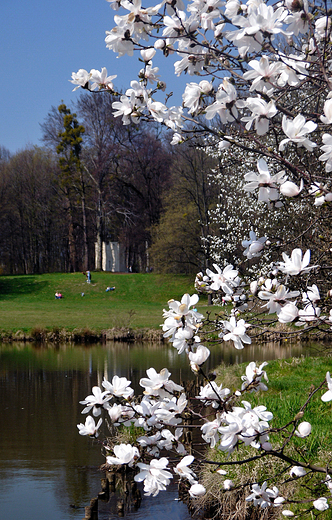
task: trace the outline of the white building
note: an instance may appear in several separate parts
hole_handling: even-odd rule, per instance
[[[123,246],[117,242],[102,242],[102,271],[119,272],[125,272],[127,271],[125,259],[125,252]],[[95,253],[96,265],[98,265],[98,245],[96,242],[95,247]]]

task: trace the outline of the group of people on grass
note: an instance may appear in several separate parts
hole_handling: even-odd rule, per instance
[[[91,284],[91,273],[88,269],[88,271],[82,273],[86,276],[86,282],[90,284]],[[63,297],[62,293],[61,293],[57,291],[55,294],[55,299],[62,299]],[[110,287],[109,285],[106,289],[106,292],[114,291],[115,290],[115,286]],[[82,296],[84,296],[84,293],[81,293]]]

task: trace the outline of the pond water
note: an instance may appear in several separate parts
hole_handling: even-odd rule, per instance
[[[114,374],[127,377],[132,382],[132,386],[139,392],[139,380],[146,375],[146,369],[153,367],[158,371],[165,367],[169,369],[175,382],[181,382],[192,377],[185,354],[179,356],[172,346],[144,344],[111,343],[86,347],[69,345],[44,347],[18,343],[12,345],[0,343],[0,396],[1,400],[0,441],[0,520],[81,520],[84,516],[84,508],[100,490],[100,479],[104,476],[97,470],[105,460],[98,445],[89,439],[78,434],[77,424],[85,421],[85,416],[81,415],[82,406],[78,403],[91,393],[91,387],[102,382],[104,376],[110,380]],[[239,352],[231,347],[217,345],[211,349],[207,370],[211,370],[223,361],[228,364],[265,360],[310,354],[310,350],[304,351],[300,345],[279,346],[273,344],[251,346]],[[155,498],[144,498],[138,511],[130,510],[125,513],[125,519],[148,520],[156,517],[160,520],[186,520],[190,518],[185,505],[177,501],[177,491],[175,485],[166,492],[162,492]],[[99,520],[111,520],[119,517],[116,511],[106,510],[99,513]]]

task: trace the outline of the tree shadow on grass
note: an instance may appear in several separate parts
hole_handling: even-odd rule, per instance
[[[47,282],[39,280],[37,276],[27,275],[28,276],[6,277],[0,277],[0,300],[19,297],[24,294],[25,295],[40,292],[47,284]]]

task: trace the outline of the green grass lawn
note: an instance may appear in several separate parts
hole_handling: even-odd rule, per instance
[[[310,391],[318,387],[325,377],[327,371],[332,372],[332,358],[327,357],[306,357],[269,361],[265,369],[269,378],[268,391],[249,394],[245,394],[239,401],[243,399],[249,401],[252,406],[265,405],[274,416],[270,423],[271,428],[278,428],[292,421],[308,398]],[[251,462],[244,465],[227,467],[227,478],[231,478],[237,485],[241,483],[246,487],[242,499],[250,493],[250,483],[267,481],[270,487],[277,484],[281,495],[293,500],[309,500],[311,496],[328,496],[327,487],[322,482],[325,474],[319,473],[310,475],[309,489],[303,479],[292,481],[289,474],[291,464],[267,457],[259,461]],[[312,463],[323,467],[330,466],[332,454],[332,402],[323,403],[319,397],[328,390],[326,383],[323,389],[319,390],[310,402],[299,422],[308,421],[312,426],[312,434],[306,438],[295,437],[292,443],[284,450],[284,454],[292,456],[297,460],[306,463]],[[241,386],[241,377],[245,372],[246,364],[230,366],[221,366],[217,368],[217,383],[234,390]],[[260,452],[252,448],[241,447],[229,457],[217,449],[208,449],[207,459],[221,461],[246,459]],[[225,499],[222,489],[222,483],[216,479],[216,474],[208,466],[203,473],[203,482],[218,499],[221,505]],[[299,518],[315,518],[311,514],[305,515],[301,504],[291,504],[281,508],[273,508],[274,514],[271,518],[285,518],[277,510],[290,509],[299,514]],[[274,449],[280,448],[293,427],[289,425],[288,432],[281,435],[273,433],[270,438]],[[320,519],[331,519],[330,510],[320,515]]]
[[[172,298],[180,299],[185,292],[194,293],[193,276],[145,274],[120,274],[97,272],[92,274],[92,283],[87,285],[85,276],[80,273],[64,274],[60,273],[50,274],[0,277],[0,331],[28,331],[36,327],[51,329],[57,327],[72,330],[76,328],[88,328],[96,332],[113,327],[156,328],[163,322],[162,315],[163,308],[168,308],[167,301]],[[63,295],[63,300],[55,300],[55,294],[59,290]],[[115,286],[115,291],[105,292],[108,286]],[[202,304],[206,303],[205,298]]]

